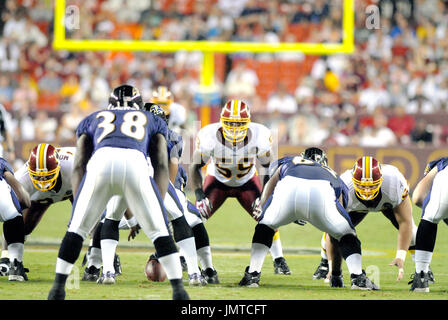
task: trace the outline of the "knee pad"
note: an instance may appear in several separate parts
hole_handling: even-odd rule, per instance
[[[351,234],[346,234],[339,240],[339,244],[341,253],[344,259],[345,259],[352,254],[356,253],[361,254],[361,243],[360,241],[355,235]]]
[[[67,232],[64,237],[62,241],[61,246],[59,250],[58,257],[66,262],[74,264],[78,258],[81,250],[84,239],[78,234],[73,232]]]
[[[178,242],[185,239],[193,237],[193,232],[191,228],[188,224],[184,216],[182,216],[178,218],[172,221],[171,221],[173,229],[174,239],[177,243]]]
[[[201,248],[206,247],[210,245],[209,240],[208,234],[205,227],[203,223],[200,223],[192,228],[193,233],[195,240],[196,248],[197,250]]]
[[[101,240],[110,239],[114,240],[119,241],[119,227],[120,221],[117,221],[109,219],[105,219],[105,221],[102,227],[101,234]]]
[[[25,239],[25,234],[23,217],[21,215],[9,220],[5,221],[3,224],[3,231],[5,239],[7,243],[7,244],[18,243],[24,243]]]
[[[157,255],[159,258],[165,256],[178,252],[174,242],[172,238],[169,236],[161,236],[154,240],[154,246],[156,250]]]
[[[263,244],[270,248],[272,245],[273,239],[275,232],[276,231],[266,225],[258,223],[255,229],[254,237],[253,235],[252,243],[258,243]]]

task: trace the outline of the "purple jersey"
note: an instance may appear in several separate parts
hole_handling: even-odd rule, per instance
[[[153,136],[159,133],[167,137],[167,124],[160,118],[147,111],[142,110],[126,109],[117,108],[117,109],[104,110],[95,112],[84,119],[79,125],[76,133],[78,138],[85,133],[93,140],[94,152],[99,149],[105,147],[109,147],[133,149],[141,151],[145,156],[149,156],[149,148],[150,142]]]
[[[1,181],[4,177],[4,173],[7,171],[12,172],[10,173],[14,174],[14,172],[12,167],[5,159],[0,157],[0,179]]]

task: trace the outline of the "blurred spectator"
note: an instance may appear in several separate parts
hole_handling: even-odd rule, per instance
[[[388,107],[390,103],[390,98],[389,94],[382,86],[382,82],[378,79],[374,79],[370,87],[368,87],[360,92],[359,99],[359,104],[366,107],[368,112],[370,113],[374,112],[377,107]]]
[[[249,105],[253,97],[256,93],[256,87],[259,82],[258,76],[254,70],[248,68],[244,60],[242,60],[237,62],[235,68],[230,71],[226,79],[225,84],[225,95],[230,99],[233,97],[248,101]]]
[[[0,39],[0,72],[14,72],[18,71],[20,54],[20,49],[16,42],[6,36]]]
[[[387,127],[387,118],[384,114],[380,113],[375,115],[374,120],[373,127],[366,126],[362,129],[359,144],[363,147],[386,147],[394,145],[398,142],[395,135],[391,129]]]
[[[428,129],[428,125],[424,119],[417,119],[417,121],[415,127],[411,132],[410,135],[412,142],[417,144],[420,145],[424,145],[432,143],[433,139],[433,133]]]
[[[36,140],[41,141],[55,141],[56,135],[55,137],[56,130],[58,126],[57,120],[54,118],[49,116],[48,113],[42,110],[37,112],[35,120],[36,125],[35,129],[36,137],[35,135]]]
[[[287,88],[285,83],[281,82],[277,86],[276,91],[268,98],[267,105],[267,111],[273,113],[271,112],[289,113],[287,114],[297,113],[298,109],[297,103],[295,99],[292,95],[288,93]]]
[[[11,83],[11,81],[8,75],[6,74],[0,74],[0,104],[7,105],[9,106],[12,101],[12,100],[14,93],[14,89]]]
[[[406,114],[405,108],[402,106],[396,106],[394,109],[394,114],[389,117],[388,121],[387,126],[393,131],[397,138],[401,143],[405,143],[409,142],[409,135],[411,131],[415,125],[415,117],[409,114]]]

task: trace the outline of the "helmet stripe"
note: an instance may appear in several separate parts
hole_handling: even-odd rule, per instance
[[[45,149],[46,143],[42,143],[38,145],[36,157],[36,170],[39,170],[44,168]]]
[[[239,107],[240,101],[238,100],[234,100],[233,103],[233,114],[234,116],[238,116],[239,111]]]
[[[366,156],[365,159],[365,178],[367,179],[371,178],[371,164],[370,157]]]

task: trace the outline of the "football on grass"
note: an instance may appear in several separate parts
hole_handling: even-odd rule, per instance
[[[166,277],[166,274],[162,266],[159,261],[151,256],[148,260],[145,267],[145,273],[148,280],[156,282],[161,282],[165,281]]]

